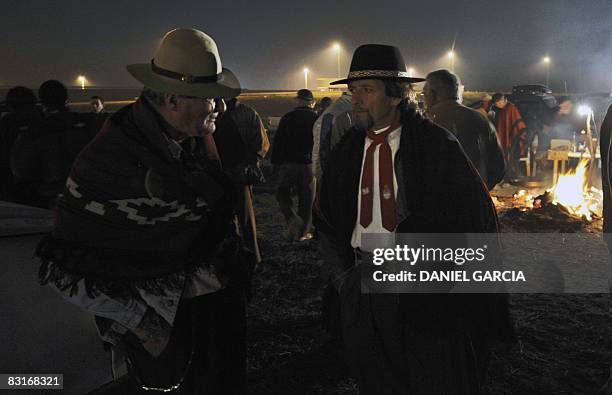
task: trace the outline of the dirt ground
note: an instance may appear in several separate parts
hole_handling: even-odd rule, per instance
[[[254,295],[248,309],[248,359],[249,387],[254,394],[357,394],[355,382],[349,378],[339,353],[330,343],[321,325],[321,303],[324,284],[319,277],[322,261],[316,248],[316,241],[290,244],[285,238],[285,227],[273,195],[259,191],[255,200],[262,250],[265,261],[257,270],[254,280]],[[530,294],[510,294],[511,312],[515,321],[518,343],[512,348],[498,348],[493,352],[486,389],[493,394],[593,394],[607,380],[612,350],[611,300],[609,294],[576,295]],[[264,95],[241,96],[242,101],[254,107],[265,120],[270,116],[281,116],[292,109],[295,104],[290,95]],[[502,232],[533,232],[536,225],[549,232],[561,231],[537,216],[519,218],[502,214]],[[570,226],[563,231],[582,232],[601,232],[601,222],[584,226]],[[466,95],[466,102],[475,100],[479,94]]]
[[[349,378],[337,348],[332,347],[321,325],[321,298],[324,284],[319,278],[319,271],[323,263],[316,248],[316,241],[291,243],[286,240],[284,223],[273,194],[258,192],[255,201],[262,248],[265,261],[258,269],[254,281],[254,296],[248,308],[248,357],[249,386],[254,394],[357,394],[355,382]],[[608,294],[577,295],[529,294],[510,294],[511,311],[516,327],[519,342],[510,348],[498,347],[494,349],[486,389],[491,394],[594,394],[607,379],[612,351],[611,299]],[[502,222],[502,230],[517,231],[515,221]]]

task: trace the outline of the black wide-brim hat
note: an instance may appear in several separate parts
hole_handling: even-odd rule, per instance
[[[355,80],[366,79],[393,79],[402,80],[410,83],[421,82],[425,81],[425,78],[411,77],[406,69],[406,65],[399,49],[394,46],[375,44],[366,44],[357,48],[354,53],[347,78],[329,83],[330,85],[345,84]]]

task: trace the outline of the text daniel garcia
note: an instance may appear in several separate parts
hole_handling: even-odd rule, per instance
[[[473,281],[478,282],[516,282],[520,281],[525,282],[525,277],[523,271],[497,271],[493,270],[487,271],[473,271],[470,276],[467,271],[456,270],[442,271],[430,271],[422,270],[417,272],[405,271],[401,271],[397,273],[386,273],[382,271],[373,271],[373,278],[375,282],[392,282],[396,281],[403,282],[469,282]]]

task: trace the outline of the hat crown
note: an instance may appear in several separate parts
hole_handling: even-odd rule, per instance
[[[379,44],[365,44],[357,48],[354,53],[347,78],[329,83],[332,85],[342,84],[361,79],[397,79],[411,83],[424,81],[424,78],[413,77],[408,73],[404,59],[399,49],[394,46]]]
[[[190,76],[214,76],[222,72],[222,66],[216,43],[210,36],[196,29],[179,28],[168,32],[164,37],[154,56],[154,62],[156,66],[177,73]]]
[[[398,47],[379,44],[365,44],[367,45],[362,45],[355,50],[350,67],[350,71],[380,70],[402,72],[406,72],[406,64]]]

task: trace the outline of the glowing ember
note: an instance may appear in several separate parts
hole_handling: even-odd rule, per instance
[[[601,211],[602,192],[594,187],[588,188],[586,184],[587,176],[587,161],[581,161],[575,170],[560,176],[555,186],[549,190],[554,196],[553,204],[560,204],[564,206],[573,214],[581,216],[585,216],[588,220],[591,220],[591,214],[595,214]]]
[[[513,195],[513,197],[516,203],[522,209],[520,210],[525,211],[529,208],[533,208],[533,195],[531,194],[526,190],[522,189]]]

